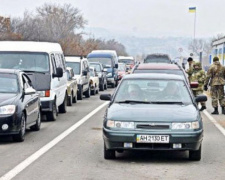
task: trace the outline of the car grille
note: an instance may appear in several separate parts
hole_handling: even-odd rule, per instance
[[[136,128],[141,129],[168,129],[171,127],[169,125],[155,124],[138,124],[137,123]]]
[[[171,144],[164,144],[150,143],[135,143],[135,148],[146,149],[144,148],[149,149],[172,149]]]

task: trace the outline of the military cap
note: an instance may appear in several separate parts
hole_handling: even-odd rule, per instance
[[[213,60],[213,62],[218,61],[219,61],[219,58],[218,57],[214,57]]]
[[[190,62],[188,61],[193,61],[193,58],[191,57],[189,57],[187,61]]]

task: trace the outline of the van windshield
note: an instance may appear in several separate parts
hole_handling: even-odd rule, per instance
[[[25,71],[48,72],[49,72],[49,57],[47,53],[31,52],[0,52],[0,68],[9,69],[19,69]]]
[[[110,67],[111,69],[112,65],[112,59],[110,58],[88,58],[88,61],[91,62],[97,62],[102,63],[104,67]]]
[[[78,62],[66,62],[66,66],[69,67],[71,67],[73,70],[75,75],[79,75],[80,73],[80,63]]]

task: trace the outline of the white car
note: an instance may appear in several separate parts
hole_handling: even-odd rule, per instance
[[[65,61],[63,53],[61,46],[57,43],[39,42],[11,41],[0,41],[0,68],[9,69],[19,69],[23,71],[28,75],[32,82],[33,87],[39,92],[40,96],[42,113],[47,115],[47,120],[55,121],[59,111],[66,114],[67,100],[67,77],[66,70]]]
[[[88,68],[90,69],[90,80],[91,94],[92,95],[98,94],[99,90],[99,80],[98,73],[97,73],[95,68],[93,67]]]

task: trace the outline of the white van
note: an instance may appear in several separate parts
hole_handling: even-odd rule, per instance
[[[0,68],[15,69],[19,69],[24,71],[30,78],[35,89],[39,92],[41,101],[41,107],[42,113],[46,114],[48,120],[54,121],[59,112],[66,113],[67,97],[67,76],[66,72],[65,61],[63,53],[61,46],[57,43],[38,42],[12,41],[0,41]]]

